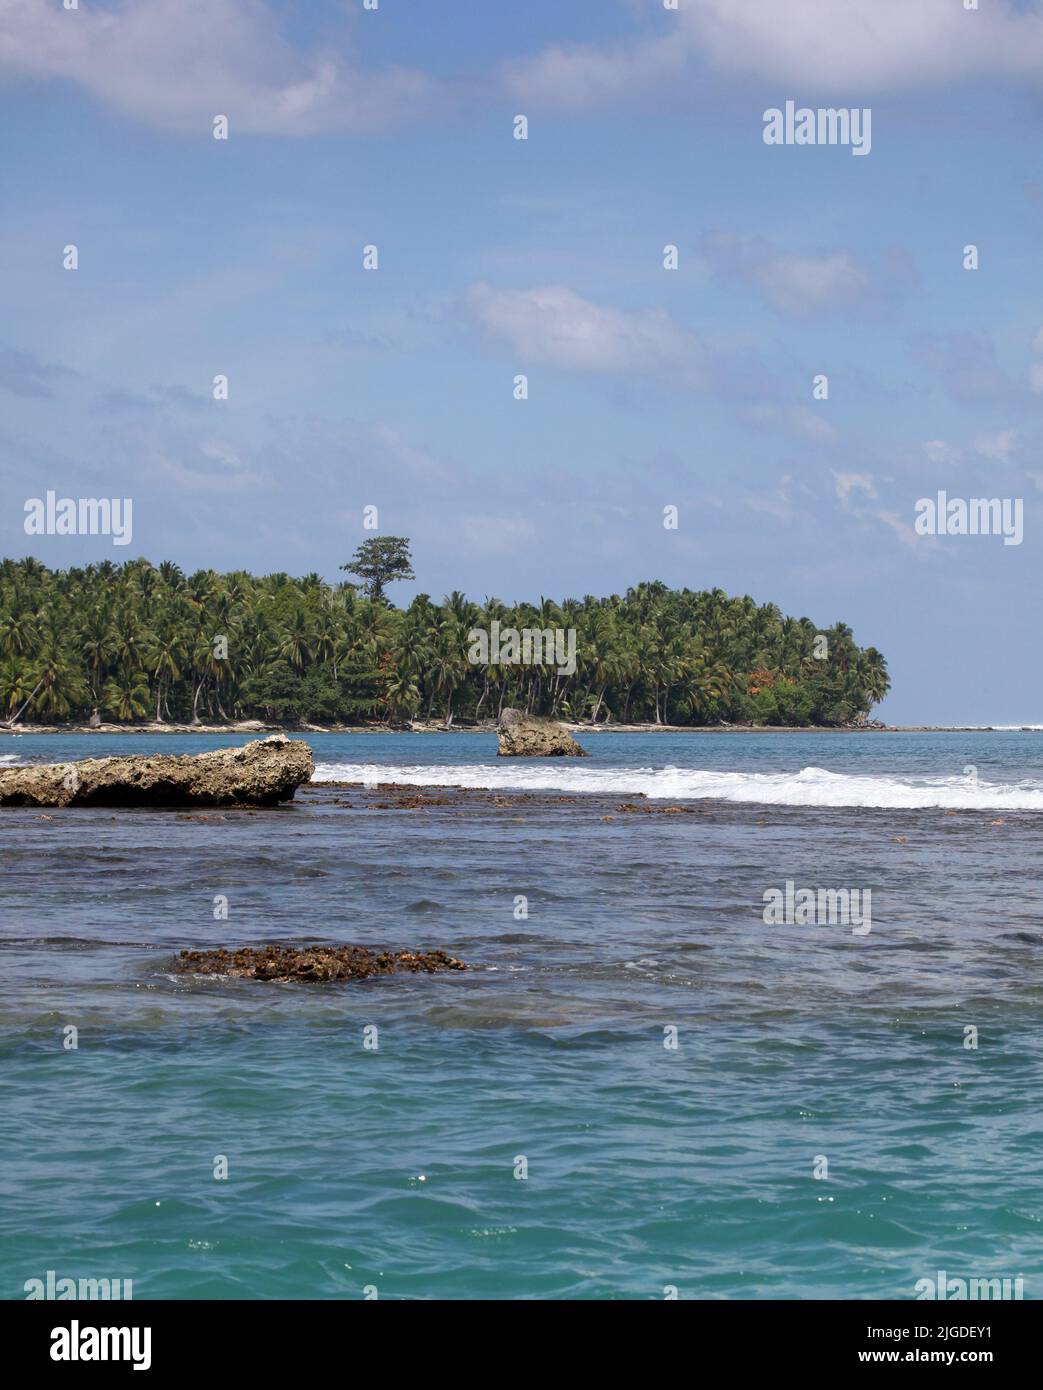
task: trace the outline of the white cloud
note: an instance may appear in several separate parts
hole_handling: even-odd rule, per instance
[[[201,452],[206,459],[230,471],[237,471],[243,468],[243,462],[238,452],[234,446],[226,441],[216,440],[204,440],[199,447]]]
[[[761,404],[750,407],[744,415],[752,424],[777,432],[789,433],[807,442],[818,445],[834,445],[838,438],[837,431],[820,413],[806,406],[783,406],[772,404]]]
[[[1012,449],[1016,446],[1018,435],[1015,429],[1005,429],[992,434],[979,434],[974,441],[974,448],[979,455],[994,462],[1009,463]]]
[[[521,363],[543,363],[575,370],[658,378],[671,385],[702,391],[709,385],[709,353],[700,339],[660,310],[625,311],[587,301],[567,287],[551,286],[526,290],[498,290],[484,283],[470,287],[461,301],[465,317],[488,336],[513,352]]]
[[[958,0],[776,0],[697,0],[664,17],[660,0],[644,0],[649,13],[659,17],[654,32],[624,44],[557,46],[507,68],[507,84],[514,96],[576,109],[619,102],[620,97],[657,93],[673,82],[690,84],[693,66],[700,64],[730,76],[748,76],[801,86],[807,93],[856,91],[858,96],[893,88],[917,89],[924,84],[993,77],[1038,82],[1043,65],[1043,16],[1011,0],[983,0],[980,9],[966,12]]]
[[[1000,364],[994,343],[986,335],[966,332],[946,332],[948,333],[921,335],[910,343],[913,359],[937,373],[950,397],[960,403],[977,405],[1016,398],[1021,389]]]
[[[899,540],[908,545],[915,545],[917,538],[909,520],[888,507],[879,505],[879,495],[872,476],[866,473],[840,472],[833,471],[836,494],[844,511],[865,522],[874,522],[890,530]]]
[[[746,499],[746,505],[754,511],[769,515],[786,522],[792,521],[794,513],[794,501],[792,494],[794,480],[791,474],[786,473],[781,476],[774,491],[763,495],[752,495]]]
[[[861,301],[869,296],[871,283],[867,272],[844,251],[817,257],[779,252],[752,267],[753,277],[769,303],[781,313],[805,317],[825,309],[833,309]]]
[[[717,68],[752,71],[764,76],[838,88],[848,83],[883,88],[966,76],[977,78],[991,74],[1037,76],[1043,53],[1043,22],[1039,15],[1020,10],[1007,0],[987,0],[978,11],[967,11],[954,0],[871,0],[786,0],[706,0],[685,10],[688,28],[699,47]]]
[[[604,47],[593,44],[577,45],[552,45],[535,57],[506,64],[504,76],[507,90],[520,101],[531,104],[569,109],[582,109],[618,104],[621,93],[637,95],[660,87],[665,82],[680,81],[688,65],[689,51],[685,40],[648,39],[622,46]]]
[[[831,470],[835,481],[836,494],[842,504],[846,506],[853,495],[862,494],[871,499],[877,499],[877,494],[871,475],[846,472],[838,472]]]
[[[337,50],[302,52],[285,37],[273,12],[263,0],[129,0],[117,7],[91,2],[71,11],[47,0],[0,0],[0,72],[32,78],[56,78],[71,81],[113,110],[163,129],[208,134],[215,114],[227,115],[232,139],[239,133],[306,134],[325,129],[371,130],[413,117],[429,98],[432,84],[419,72],[393,68],[369,74]]]
[[[877,521],[890,528],[899,539],[906,544],[915,548],[920,540],[910,522],[892,511],[880,509],[873,514]]]
[[[860,304],[878,303],[898,295],[913,279],[912,267],[903,253],[890,252],[878,266],[870,266],[843,249],[816,254],[803,254],[780,250],[758,236],[747,243],[733,233],[714,233],[704,238],[703,249],[711,265],[719,272],[754,286],[769,305],[782,316],[805,319],[849,309]]]

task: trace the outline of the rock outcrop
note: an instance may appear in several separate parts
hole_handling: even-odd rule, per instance
[[[528,715],[516,709],[505,709],[501,715],[498,728],[498,756],[555,757],[567,756],[584,757],[589,756],[562,724],[550,719]]]
[[[292,799],[298,786],[309,780],[315,768],[309,744],[279,734],[238,748],[220,749],[194,755],[138,755],[84,760],[71,763],[0,768],[0,806],[32,806],[47,807],[94,806],[125,807],[272,806]]]
[[[445,970],[462,970],[466,968],[462,962],[442,951],[420,952],[406,950],[374,952],[365,947],[315,945],[304,947],[272,945],[258,948],[218,949],[199,951],[182,950],[174,963],[177,972],[227,976],[275,982],[330,982],[361,979],[395,973],[432,973]]]

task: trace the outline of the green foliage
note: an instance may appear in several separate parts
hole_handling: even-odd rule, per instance
[[[422,717],[450,721],[495,718],[506,705],[563,718],[704,725],[722,721],[834,725],[864,718],[889,689],[885,660],[874,648],[858,649],[846,624],[819,629],[810,620],[785,618],[775,606],[713,592],[672,591],[659,582],[640,584],[622,596],[508,606],[491,597],[480,606],[456,591],[438,604],[422,593],[403,611],[383,598],[393,554],[380,552],[366,598],[352,584],[328,585],[319,578],[201,571],[188,576],[168,561],[155,568],[144,559],[51,573],[35,559],[0,561],[0,718],[84,722],[93,711],[118,722],[259,719],[269,722],[354,722]],[[470,630],[489,630],[495,620],[505,629],[575,629],[576,671],[566,675],[547,665],[479,665],[469,662]]]
[[[370,537],[358,547],[351,561],[340,568],[362,579],[368,597],[374,602],[383,601],[385,585],[396,580],[414,579],[408,540],[403,537]]]

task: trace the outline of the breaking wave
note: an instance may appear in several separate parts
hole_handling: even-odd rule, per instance
[[[629,795],[642,794],[653,799],[688,800],[714,800],[788,806],[907,809],[930,808],[1001,811],[1043,811],[1043,783],[1031,779],[1012,783],[992,782],[960,776],[930,778],[852,775],[811,767],[796,773],[747,773],[675,768],[594,768],[577,765],[569,759],[539,764],[385,765],[358,763],[325,763],[317,765],[315,782],[343,781],[502,790]]]

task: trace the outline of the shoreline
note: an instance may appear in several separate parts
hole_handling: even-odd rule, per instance
[[[447,727],[444,723],[415,721],[407,725],[355,724],[283,724],[254,721],[235,721],[222,724],[168,724],[151,722],[129,725],[103,723],[97,726],[71,725],[20,724],[15,727],[0,725],[0,736],[81,735],[226,735],[251,734],[262,736],[278,733],[289,735],[330,734],[497,734],[496,721],[490,721],[477,725],[455,725]],[[598,735],[607,733],[666,734],[833,734],[837,735],[903,733],[1043,733],[1043,726],[949,726],[927,725],[895,726],[876,724],[865,726],[782,726],[743,724],[689,726],[646,724],[591,725],[558,721],[571,733]]]

